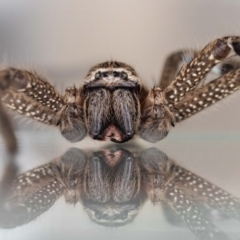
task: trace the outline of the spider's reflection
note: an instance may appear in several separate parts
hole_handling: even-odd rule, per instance
[[[166,203],[173,210],[177,219],[189,227],[193,233],[201,239],[228,239],[226,235],[216,228],[208,216],[207,206],[221,211],[223,214],[240,220],[240,202],[230,194],[176,164],[157,148],[152,148],[144,150],[136,149],[131,151],[121,148],[114,147],[92,152],[73,148],[69,149],[65,154],[49,163],[22,174],[15,179],[9,198],[1,207],[0,218],[0,227],[5,228],[13,228],[27,223],[33,220],[51,207],[60,196],[64,195],[66,202],[70,204],[82,203],[90,218],[99,224],[107,226],[115,226],[124,225],[134,220],[144,202],[148,199],[155,204]]]

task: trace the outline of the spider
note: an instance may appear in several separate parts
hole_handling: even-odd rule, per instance
[[[240,85],[240,62],[233,62],[231,56],[240,54],[240,36],[230,36],[217,39],[211,42],[202,51],[184,52],[177,52],[169,56],[165,65],[159,86],[153,87],[149,92],[134,69],[127,64],[115,61],[105,62],[92,67],[79,88],[73,87],[67,87],[63,97],[57,90],[44,79],[34,72],[13,68],[8,68],[0,72],[0,86],[5,89],[2,93],[2,103],[9,108],[41,122],[59,127],[62,135],[71,142],[79,142],[88,134],[95,140],[109,140],[120,143],[131,139],[137,134],[148,142],[156,142],[166,137],[170,129],[174,124],[187,118],[229,95],[238,89]],[[216,64],[220,64],[220,77],[208,83],[200,85]],[[184,56],[192,58],[188,63],[182,66],[178,72],[179,66]]]
[[[240,220],[240,201],[222,189],[189,171],[177,165],[157,148],[151,148],[144,150],[136,147],[129,150],[117,147],[113,147],[92,151],[84,151],[77,148],[71,148],[63,155],[44,165],[35,168],[16,177],[8,199],[6,201],[8,208],[0,207],[0,228],[13,228],[31,222],[46,211],[64,194],[67,204],[76,204],[80,202],[91,219],[98,224],[106,226],[120,226],[125,225],[133,221],[148,198],[154,205],[165,203],[164,208],[168,218],[172,222],[171,214],[178,216],[177,221],[182,222],[200,239],[228,239],[226,235],[218,229],[211,221],[211,216],[207,205],[220,211],[230,217]]]

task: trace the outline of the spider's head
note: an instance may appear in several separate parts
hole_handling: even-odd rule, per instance
[[[85,114],[85,120],[89,134],[93,139],[100,140],[110,140],[114,142],[124,142],[132,139],[136,132],[140,114],[139,94],[142,88],[142,83],[135,70],[127,64],[114,61],[110,61],[99,64],[91,68],[84,81],[83,88],[83,92],[85,100],[84,106]]]
[[[109,61],[107,62],[101,63],[91,68],[85,78],[83,89],[84,87],[84,92],[91,89],[98,88],[104,88],[113,91],[119,88],[126,89],[131,89],[135,91],[140,91],[142,86],[142,85],[141,81],[136,72],[132,67],[124,63],[115,61]]]

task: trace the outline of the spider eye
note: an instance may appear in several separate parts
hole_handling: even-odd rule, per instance
[[[107,78],[109,74],[109,72],[104,72],[102,73],[103,77]]]
[[[101,78],[101,72],[97,72],[95,75],[95,79],[98,80]]]
[[[119,72],[115,71],[113,71],[113,76],[115,77],[119,77]]]
[[[129,79],[128,78],[128,74],[125,72],[121,72],[121,78],[125,80]]]

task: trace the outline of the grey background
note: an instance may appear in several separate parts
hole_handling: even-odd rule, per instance
[[[0,62],[3,67],[11,65],[35,69],[47,76],[54,85],[63,93],[64,88],[75,83],[78,87],[90,67],[100,62],[111,59],[125,62],[135,67],[141,77],[150,87],[157,84],[165,58],[170,52],[180,49],[191,48],[203,48],[210,40],[226,35],[240,35],[240,0],[180,0],[123,0],[119,1],[111,0],[92,1],[36,0],[0,0]],[[214,106],[179,124],[174,128],[166,139],[155,145],[181,165],[223,188],[240,198],[239,182],[240,178],[240,133],[239,118],[240,96],[239,91]],[[48,213],[44,214],[34,222],[21,228],[13,230],[0,230],[0,239],[90,239],[103,238],[126,239],[133,238],[174,239],[177,235],[178,239],[195,239],[189,230],[170,226],[165,220],[160,207],[153,207],[149,202],[145,205],[136,220],[131,224],[123,228],[109,229],[91,223],[81,206],[67,206],[61,198]],[[107,144],[88,139],[76,144],[71,144],[61,137],[57,129],[37,123],[33,123],[25,118],[13,115],[20,147],[20,153],[18,157],[19,167],[22,172],[44,163],[61,154],[70,147],[89,148],[101,147]],[[235,221],[227,221],[218,223],[229,233],[234,240],[238,235],[235,229],[239,229],[240,223]],[[153,145],[140,140],[134,139],[145,148]],[[4,146],[2,142],[0,146],[2,159],[4,159]],[[4,161],[0,165],[2,173]]]

